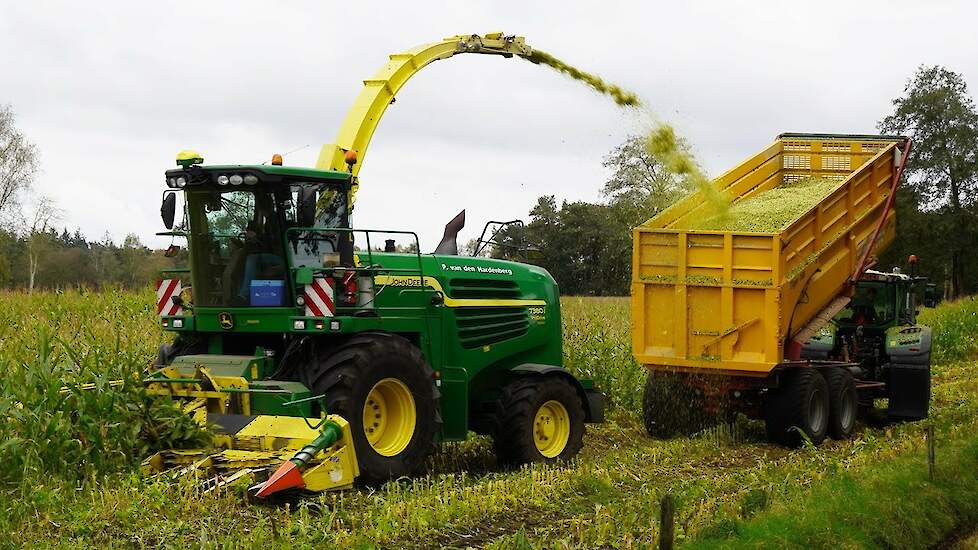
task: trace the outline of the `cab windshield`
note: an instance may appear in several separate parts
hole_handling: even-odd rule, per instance
[[[879,325],[891,322],[895,318],[896,290],[895,285],[888,285],[884,283],[872,282],[861,282],[856,286],[856,291],[848,307],[841,311],[838,318],[840,323],[852,325]]]
[[[288,229],[297,225],[297,203],[303,183],[270,189],[261,186],[251,187],[186,189],[186,200],[195,305],[206,307],[279,307],[292,304],[288,281],[287,245],[299,265],[321,259],[323,252],[333,251],[329,244],[337,242],[336,232],[308,232],[314,235],[289,233]],[[337,207],[346,205],[345,192],[325,188],[319,192],[320,206],[317,210],[317,228],[339,227],[343,220],[345,211],[337,212]]]

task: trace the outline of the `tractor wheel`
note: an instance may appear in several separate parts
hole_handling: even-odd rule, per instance
[[[827,368],[824,373],[828,388],[829,404],[829,417],[828,434],[834,439],[840,440],[849,438],[853,433],[858,415],[857,392],[853,376],[848,370],[841,368]]]
[[[565,379],[554,376],[527,376],[516,380],[505,387],[495,405],[493,436],[495,451],[501,464],[516,465],[533,462],[545,462],[550,463],[569,460],[575,456],[583,446],[584,424],[584,412],[581,399],[574,387]]]
[[[684,383],[683,379],[673,374],[649,371],[643,397],[643,418],[646,430],[651,437],[658,439],[664,439],[682,435],[691,435],[717,423],[716,415],[707,412],[705,399],[697,390]]]
[[[421,473],[428,457],[434,449],[436,435],[440,426],[440,416],[433,372],[418,348],[402,337],[386,333],[363,333],[352,338],[303,371],[303,381],[314,395],[325,395],[327,413],[340,415],[350,423],[361,480],[369,485],[382,483],[388,480]]]
[[[782,375],[780,387],[768,393],[765,403],[765,417],[768,439],[786,446],[798,446],[807,438],[812,444],[817,446],[825,439],[828,428],[830,407],[828,385],[824,377],[813,367],[787,369]]]

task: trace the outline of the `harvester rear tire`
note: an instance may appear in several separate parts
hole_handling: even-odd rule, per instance
[[[326,394],[326,409],[328,413],[339,415],[350,423],[356,455],[360,470],[360,481],[368,485],[375,485],[404,476],[414,476],[422,473],[428,458],[435,448],[435,438],[440,428],[439,395],[434,383],[434,374],[420,350],[404,337],[388,333],[372,332],[356,335],[302,371],[302,379],[314,396]],[[382,454],[369,440],[364,424],[365,409],[368,405],[368,398],[379,386],[406,389],[414,403],[414,434],[406,435],[399,445],[395,444],[390,455]]]
[[[697,390],[684,382],[683,378],[675,374],[649,370],[643,396],[643,420],[647,432],[652,438],[661,439],[692,435],[718,422],[717,415],[706,410],[706,400]]]
[[[858,414],[858,396],[853,376],[847,369],[833,367],[824,370],[824,374],[828,387],[829,403],[829,422],[828,433],[830,437],[837,440],[848,439],[854,431]]]
[[[570,460],[582,449],[585,430],[585,415],[580,395],[568,381],[558,376],[528,376],[519,378],[505,386],[495,404],[493,434],[495,452],[500,464],[518,465],[534,462],[551,463]],[[534,434],[542,428],[538,424],[542,417],[548,422],[563,423],[566,431],[566,443],[550,452],[541,450]],[[549,411],[557,412],[562,418],[549,418]]]
[[[830,409],[828,385],[825,379],[814,367],[790,368],[782,373],[779,387],[768,393],[765,402],[765,419],[768,438],[772,441],[787,446],[799,446],[807,439],[817,447],[825,438],[828,430]]]

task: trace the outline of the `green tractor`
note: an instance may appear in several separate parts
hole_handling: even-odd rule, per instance
[[[852,387],[850,392],[829,392],[839,396],[840,403],[832,405],[838,412],[830,416],[831,432],[846,434],[851,431],[858,408],[872,410],[875,399],[888,399],[887,416],[894,420],[916,420],[928,417],[930,396],[931,328],[917,323],[918,300],[929,306],[937,302],[934,286],[926,283],[926,278],[913,275],[917,257],[910,256],[911,274],[903,274],[896,268],[890,273],[867,270],[856,284],[852,300],[801,349],[805,359],[841,361],[848,364],[852,376],[844,376],[844,371],[829,380],[829,384],[846,384]]]
[[[536,266],[457,254],[456,235],[464,224],[464,211],[447,225],[444,238],[433,254],[421,254],[415,233],[352,228],[350,210],[355,183],[352,172],[282,166],[280,156],[269,166],[204,166],[199,155],[189,151],[178,157],[179,168],[168,171],[161,214],[169,235],[187,238],[189,268],[171,274],[159,284],[157,306],[163,328],[176,334],[173,344],[162,346],[155,368],[145,382],[150,392],[171,397],[199,421],[215,428],[215,449],[165,451],[146,460],[144,467],[151,472],[177,468],[214,471],[221,484],[244,476],[261,481],[278,468],[271,481],[256,485],[261,496],[292,486],[314,491],[348,487],[356,477],[371,484],[422,473],[437,442],[464,440],[470,431],[491,436],[501,464],[568,460],[580,451],[586,423],[603,421],[603,396],[589,380],[579,380],[562,367],[561,315],[557,285],[547,271]],[[176,220],[178,195],[182,196],[182,216]]]

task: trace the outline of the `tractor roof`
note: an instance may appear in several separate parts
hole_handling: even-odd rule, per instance
[[[203,183],[199,177],[203,173],[209,174],[203,177],[203,182],[221,175],[246,174],[250,173],[257,175],[267,183],[291,182],[295,180],[316,181],[327,183],[350,182],[350,173],[339,171],[300,167],[273,165],[201,165],[197,164],[184,168],[177,168],[165,171],[167,179],[178,177],[182,175],[187,176],[190,184]]]
[[[861,280],[891,281],[907,281],[912,280],[910,276],[906,274],[895,272],[882,272],[875,270],[866,270]]]
[[[225,170],[229,171],[240,170],[253,170],[261,172],[268,175],[290,178],[313,179],[346,180],[350,179],[350,174],[346,172],[302,167],[271,165],[213,165],[211,166],[202,166],[206,170]]]

